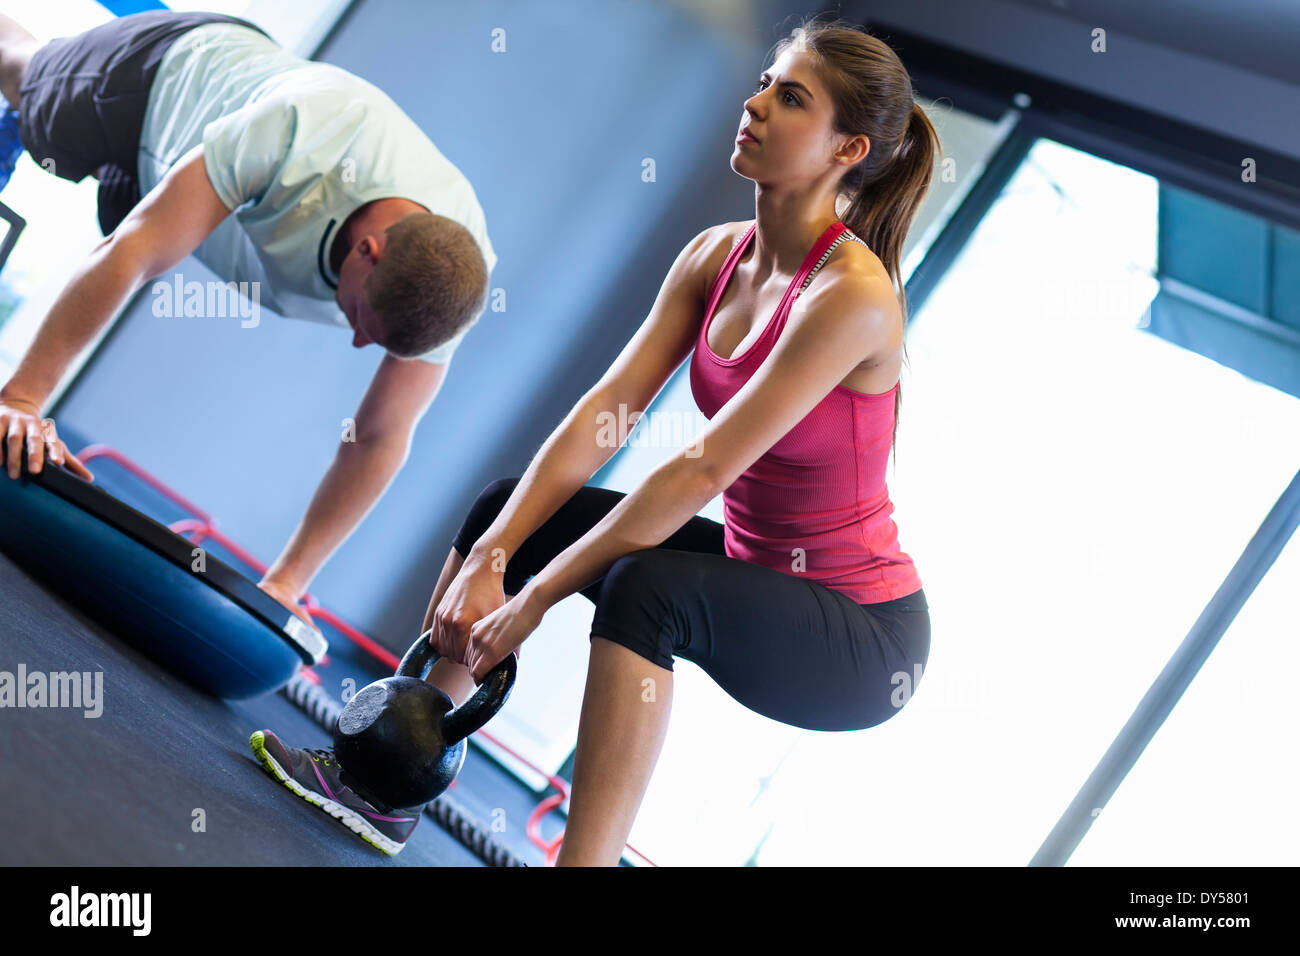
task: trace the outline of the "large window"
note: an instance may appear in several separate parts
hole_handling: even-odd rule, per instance
[[[1162,190],[1157,180],[1049,141],[1039,141],[936,292],[908,338],[915,380],[900,431],[897,494],[930,596],[936,633],[928,678],[934,706],[911,714],[917,738],[894,756],[900,777],[920,776],[893,791],[891,823],[936,846],[922,851],[928,861],[1026,863],[1203,609],[1293,474],[1300,409],[1292,396],[1151,333],[1147,308],[1156,293]],[[1165,774],[1139,763],[1072,860],[1081,863],[1120,865],[1179,862],[1261,864],[1293,861],[1298,842],[1286,792],[1267,786],[1277,742],[1269,728],[1286,720],[1282,698],[1243,700],[1247,679],[1224,660],[1285,669],[1294,651],[1277,593],[1260,591],[1214,656],[1153,746]],[[1233,766],[1259,766],[1260,778],[1219,779],[1212,808],[1198,797],[1210,756],[1234,748]],[[1180,841],[1196,847],[1175,861],[1161,849]]]

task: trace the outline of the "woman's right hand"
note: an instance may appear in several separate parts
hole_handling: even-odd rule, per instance
[[[466,663],[471,626],[505,604],[504,572],[492,570],[491,562],[471,554],[464,562],[457,575],[448,586],[433,616],[431,642],[440,655],[462,665]]]
[[[93,481],[93,475],[80,460],[68,450],[58,435],[53,419],[41,419],[39,405],[17,397],[0,400],[0,441],[4,442],[4,456],[8,478],[17,479],[21,470],[23,445],[27,446],[27,470],[32,473],[40,473],[47,458],[53,464],[64,466],[87,481]]]

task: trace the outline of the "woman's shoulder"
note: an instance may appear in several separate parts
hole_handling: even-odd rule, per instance
[[[796,307],[809,311],[824,305],[834,311],[842,311],[845,302],[872,303],[886,315],[901,316],[901,306],[888,271],[881,259],[863,241],[840,241],[818,270],[805,280],[804,292],[797,300]]]
[[[893,289],[887,267],[876,253],[850,230],[845,232],[846,241],[839,242],[819,271],[819,275],[824,277],[824,285],[835,283],[851,283],[861,288],[879,291],[882,284],[885,289]],[[892,296],[892,291],[886,294]]]
[[[704,273],[710,278],[719,273],[728,255],[754,225],[755,220],[749,220],[721,223],[707,228],[701,235],[701,262]]]
[[[682,280],[691,284],[697,289],[700,296],[704,296],[721,270],[727,256],[755,220],[739,222],[727,222],[705,227],[688,242],[679,257],[678,264]]]
[[[746,234],[754,227],[756,220],[749,219],[747,220],[724,223],[716,227],[724,240],[728,252],[743,239]]]

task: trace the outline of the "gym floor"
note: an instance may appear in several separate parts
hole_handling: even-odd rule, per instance
[[[0,744],[5,838],[0,863],[7,865],[408,865],[481,866],[482,862],[426,814],[401,853],[390,858],[362,841],[337,821],[299,799],[263,771],[246,744],[252,730],[270,728],[293,746],[326,747],[329,735],[279,693],[236,702],[213,698],[181,681],[0,555],[0,631],[8,660],[25,662],[27,672],[102,672],[102,714],[95,718],[73,708],[7,709]],[[543,865],[542,854],[522,835],[523,822],[537,800],[472,746],[452,793],[478,820],[491,820],[494,808],[504,808],[508,832],[494,835],[530,865]],[[354,675],[359,687],[374,679],[334,640],[327,672],[330,683]]]

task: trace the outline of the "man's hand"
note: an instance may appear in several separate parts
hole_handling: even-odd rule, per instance
[[[320,629],[314,622],[307,610],[298,603],[298,596],[296,589],[289,587],[274,579],[264,579],[258,583],[260,589],[274,598],[319,633]]]
[[[4,436],[7,475],[12,480],[18,478],[22,467],[22,447],[26,443],[28,471],[33,474],[40,472],[46,459],[57,465],[63,465],[87,481],[93,481],[93,475],[79,459],[69,451],[58,435],[53,419],[41,419],[39,405],[19,398],[0,398],[0,435]]]

